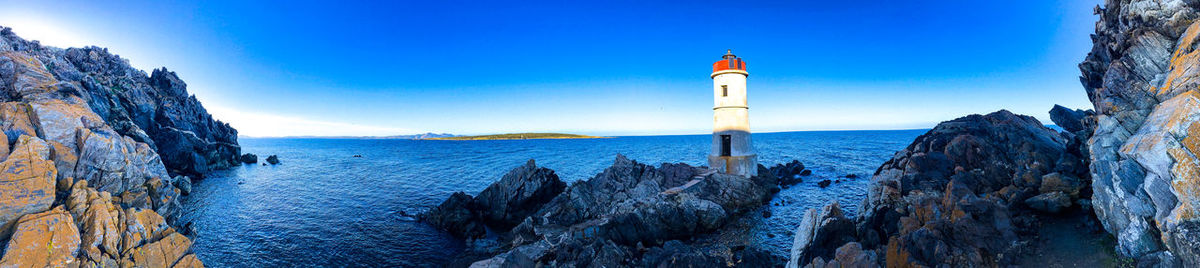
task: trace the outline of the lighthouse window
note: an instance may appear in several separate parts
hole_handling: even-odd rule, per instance
[[[728,89],[727,85],[721,85],[722,91],[722,95],[723,97],[727,97],[728,95]]]

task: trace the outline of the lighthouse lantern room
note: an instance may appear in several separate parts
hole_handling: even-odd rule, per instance
[[[749,177],[757,175],[757,162],[756,155],[752,149],[748,117],[747,84],[748,73],[745,62],[728,50],[721,60],[714,63],[712,72],[714,99],[714,126],[712,138],[712,149],[708,159],[709,166],[724,173],[741,175]]]

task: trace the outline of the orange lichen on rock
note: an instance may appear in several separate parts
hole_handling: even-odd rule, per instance
[[[61,207],[57,207],[45,212],[22,216],[16,226],[13,235],[8,243],[3,257],[0,261],[0,267],[61,267],[77,265],[75,257],[79,249],[80,240],[77,229],[70,214]]]
[[[1200,39],[1200,21],[1197,21],[1188,27],[1183,36],[1180,37],[1178,45],[1173,53],[1169,62],[1170,69],[1167,73],[1167,77],[1162,86],[1158,88],[1156,93],[1161,99],[1165,97],[1169,98],[1172,93],[1175,93],[1195,90],[1200,83],[1196,78],[1200,73],[1200,50],[1197,50],[1196,44]]]
[[[49,159],[49,149],[45,142],[35,137],[27,136],[21,136],[9,157],[4,161],[0,163],[0,221],[5,231],[0,234],[6,233],[9,227],[21,216],[48,210],[53,203],[55,198],[54,179],[57,171]]]

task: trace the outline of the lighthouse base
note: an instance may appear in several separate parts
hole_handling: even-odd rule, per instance
[[[757,176],[758,166],[756,155],[732,156],[722,156],[708,155],[708,165],[712,168],[717,170],[723,173],[740,175],[748,177]]]

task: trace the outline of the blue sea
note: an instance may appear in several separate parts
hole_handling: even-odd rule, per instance
[[[511,169],[533,158],[538,165],[552,169],[566,182],[588,179],[610,165],[618,153],[643,163],[681,162],[697,166],[704,164],[711,143],[711,135],[684,135],[676,136],[636,136],[605,139],[458,141],[292,138],[240,138],[243,152],[257,154],[261,160],[274,153],[283,163],[273,166],[245,165],[216,173],[194,183],[193,193],[183,199],[184,213],[179,223],[191,222],[196,229],[193,250],[209,267],[348,266],[394,267],[435,266],[448,262],[466,247],[464,242],[404,215],[419,213],[439,204],[453,192],[464,191],[474,196]],[[751,136],[761,164],[768,166],[798,159],[815,172],[800,184],[780,192],[766,209],[774,216],[767,218],[756,215],[744,218],[752,222],[750,242],[783,257],[790,250],[793,231],[805,211],[837,200],[853,214],[864,197],[867,181],[876,168],[927,130],[901,130],[893,131],[830,131],[758,133]],[[859,179],[845,179],[825,189],[816,185],[821,179],[833,179],[856,173]]]

